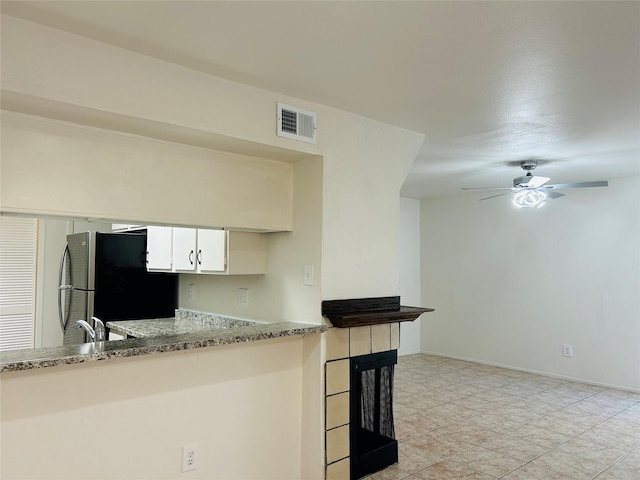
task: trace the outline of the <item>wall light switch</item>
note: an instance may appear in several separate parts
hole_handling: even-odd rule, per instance
[[[306,286],[313,286],[314,282],[314,266],[312,265],[304,265],[303,272],[303,284]]]

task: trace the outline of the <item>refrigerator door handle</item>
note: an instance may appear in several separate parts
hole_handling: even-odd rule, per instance
[[[69,252],[69,247],[67,242],[64,248],[62,253],[60,266],[59,271],[59,278],[58,307],[59,319],[62,331],[65,332],[68,321],[68,316],[65,320],[63,317],[62,304],[62,297],[64,294],[63,292],[67,290],[74,290],[72,285],[62,285],[64,271],[65,259]]]

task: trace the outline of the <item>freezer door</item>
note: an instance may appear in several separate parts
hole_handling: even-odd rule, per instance
[[[93,282],[91,269],[92,259],[92,253],[91,232],[84,232],[67,236],[68,250],[67,262],[65,266],[66,270],[66,284],[76,289],[84,290],[93,289]]]

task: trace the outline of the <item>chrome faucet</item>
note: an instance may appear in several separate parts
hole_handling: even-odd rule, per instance
[[[77,320],[75,324],[75,328],[81,328],[85,330],[90,337],[93,342],[95,342],[95,337],[96,335],[94,329],[84,320]]]
[[[105,340],[106,333],[104,323],[100,319],[96,317],[92,317],[95,327],[95,329],[87,322],[84,320],[77,320],[75,324],[75,328],[81,328],[85,330],[91,339],[93,343],[102,342]]]
[[[106,331],[105,326],[102,320],[101,320],[97,317],[93,316],[92,319],[94,323],[95,338],[95,342],[101,342],[106,340]]]

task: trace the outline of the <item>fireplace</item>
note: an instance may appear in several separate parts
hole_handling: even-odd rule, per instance
[[[393,372],[400,341],[400,322],[413,321],[425,312],[433,312],[431,308],[400,306],[400,296],[322,301],[322,312],[334,328],[329,328],[326,334],[325,392],[325,480],[336,480],[357,479],[397,462],[398,450],[393,424]]]
[[[397,362],[397,350],[383,352],[359,356],[350,358],[350,416],[351,420],[350,431],[350,479],[356,480],[398,462],[398,445],[395,438],[393,414],[393,384],[394,366]]]

